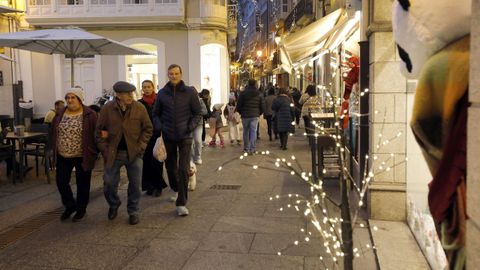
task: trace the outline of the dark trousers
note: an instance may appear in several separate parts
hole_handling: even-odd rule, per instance
[[[300,121],[301,112],[301,108],[295,108],[295,121],[297,126],[299,125]]]
[[[203,121],[202,130],[202,142],[205,142],[206,134],[205,124],[206,122],[204,118],[201,120]]]
[[[185,206],[188,198],[188,174],[190,166],[192,143],[193,140],[191,138],[178,141],[170,141],[164,138],[165,145],[167,153],[167,158],[165,162],[170,185],[171,188],[176,192],[178,192],[178,197],[176,202],[176,206]]]
[[[272,117],[274,116],[270,115],[269,116],[265,116],[265,117],[267,124],[267,132],[270,139],[272,139],[273,126],[273,122],[271,121],[273,121]]]
[[[142,183],[142,190],[155,190],[153,189],[161,190],[168,186],[167,185],[163,177],[163,162],[160,162],[153,157],[153,149],[155,144],[158,137],[153,135],[148,144],[143,157]]]
[[[60,155],[57,155],[56,170],[56,183],[64,206],[68,209],[79,211],[85,211],[89,200],[91,178],[92,170],[85,171],[81,166],[83,159],[82,157],[70,158],[65,158]],[[77,187],[77,197],[75,201],[70,184],[70,182],[72,171],[75,166],[76,183]]]
[[[280,141],[281,145],[282,148],[286,148],[287,147],[288,137],[288,132],[279,132]]]

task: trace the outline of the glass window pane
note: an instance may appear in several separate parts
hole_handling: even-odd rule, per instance
[[[149,1],[147,0],[124,0],[124,4],[145,4]]]

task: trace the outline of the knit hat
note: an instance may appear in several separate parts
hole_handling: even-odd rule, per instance
[[[82,102],[80,103],[84,103],[84,90],[81,88],[77,87],[73,87],[66,91],[65,98],[67,94],[73,94]]]
[[[127,82],[123,81],[117,81],[113,86],[113,90],[118,93],[121,93],[132,92],[136,90],[136,87],[133,85]]]

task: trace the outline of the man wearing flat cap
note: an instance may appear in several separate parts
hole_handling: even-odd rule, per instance
[[[133,93],[136,89],[135,86],[127,82],[120,81],[112,85],[116,95],[116,99],[104,105],[100,113],[96,130],[96,139],[98,148],[102,154],[105,162],[104,175],[104,194],[109,206],[108,219],[112,220],[116,218],[118,209],[121,203],[118,193],[118,187],[120,179],[120,168],[125,165],[129,181],[128,188],[128,198],[127,209],[129,217],[129,224],[134,225],[139,222],[139,211],[138,206],[141,194],[140,188],[141,184],[142,170],[143,162],[142,158],[145,150],[153,131],[151,120],[144,106],[134,99]]]

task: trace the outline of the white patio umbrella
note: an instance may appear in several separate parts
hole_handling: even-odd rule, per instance
[[[148,55],[149,53],[135,49],[119,42],[97,35],[84,31],[78,28],[63,28],[61,29],[53,29],[30,31],[8,33],[0,34],[0,47],[7,47],[49,54],[64,54],[66,58],[71,58],[71,86],[74,86],[74,58],[86,57],[94,55]]]
[[[7,6],[0,5],[0,14],[7,13],[20,13],[24,12],[22,10],[18,10]]]
[[[4,54],[0,54],[0,59],[12,62],[14,62],[16,61],[12,59]]]
[[[4,6],[0,5],[0,14],[9,13],[20,13],[24,12],[22,10],[18,10],[7,6]],[[12,59],[4,54],[0,54],[0,59],[8,61],[14,62],[16,61]]]

